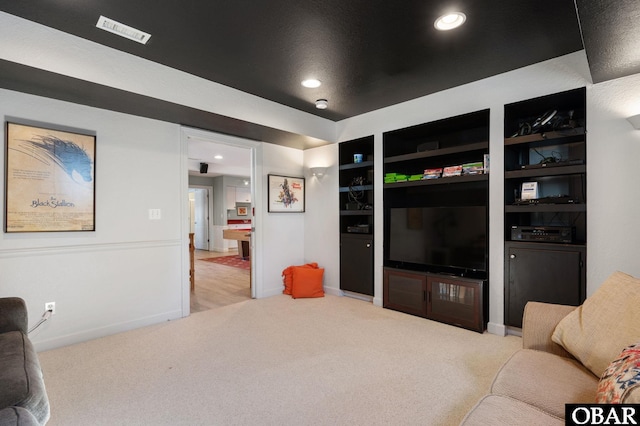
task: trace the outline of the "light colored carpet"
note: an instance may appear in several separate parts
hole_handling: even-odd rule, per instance
[[[502,337],[474,332],[377,307],[356,299],[331,296],[315,299],[294,299],[284,295],[250,301],[199,313],[186,318],[41,353],[40,357],[52,411],[50,425],[429,425],[457,425],[466,413],[487,390],[500,365],[521,346],[521,338],[513,336]]]

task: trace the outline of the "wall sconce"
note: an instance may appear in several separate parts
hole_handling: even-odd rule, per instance
[[[640,130],[640,114],[633,116],[627,118],[627,119],[635,129]]]
[[[326,172],[327,168],[325,167],[313,167],[309,168],[309,170],[313,176],[315,176],[319,178],[323,176]]]

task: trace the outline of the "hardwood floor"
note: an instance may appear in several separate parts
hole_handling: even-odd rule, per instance
[[[231,255],[237,254],[237,250],[224,253],[196,250],[195,253],[195,291],[191,293],[190,313],[193,313],[213,309],[247,300],[251,298],[250,287],[250,274],[248,270],[241,269],[217,264],[201,260],[200,259]]]

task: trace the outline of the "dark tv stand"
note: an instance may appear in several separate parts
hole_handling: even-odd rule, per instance
[[[392,268],[384,268],[383,295],[383,307],[426,318],[469,329],[481,333],[485,331],[488,317],[488,288],[485,280],[465,278],[433,273],[404,270]]]

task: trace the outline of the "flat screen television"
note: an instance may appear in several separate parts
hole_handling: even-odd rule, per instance
[[[388,214],[388,224],[386,238],[388,242],[387,259],[388,266],[417,270],[451,273],[459,275],[471,275],[487,271],[487,219],[486,206],[457,206],[453,207],[420,207],[390,208]]]

